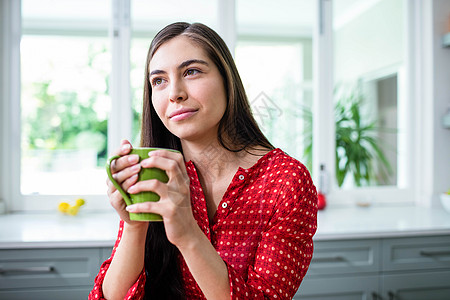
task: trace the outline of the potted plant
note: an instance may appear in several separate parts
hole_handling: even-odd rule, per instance
[[[378,127],[378,123],[375,118],[371,120],[362,114],[362,107],[364,102],[364,98],[361,90],[357,88],[348,93],[338,92],[335,91],[336,98],[334,113],[335,111],[336,135],[336,176],[338,187],[342,186],[347,176],[351,176],[356,186],[370,185],[377,184],[378,181],[387,179],[392,173],[392,168],[383,150],[380,146],[381,142],[376,134],[382,129]],[[304,140],[305,146],[304,154],[306,161],[306,165],[310,168],[312,164],[312,113],[310,109],[302,107],[302,116],[305,122]]]

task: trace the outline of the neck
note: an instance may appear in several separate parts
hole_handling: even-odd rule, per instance
[[[182,141],[183,154],[186,161],[192,161],[195,165],[198,171],[205,180],[209,181],[209,179],[214,180],[221,178],[230,172],[235,172],[241,163],[241,154],[228,151],[216,140],[213,141],[209,140],[208,143],[194,143],[187,141]]]
[[[206,182],[212,182],[225,177],[236,172],[239,167],[247,169],[253,166],[259,159],[270,151],[270,149],[261,148],[257,149],[253,149],[251,154],[244,150],[237,152],[233,152],[229,151],[222,146],[216,138],[212,141],[210,140],[206,143],[195,143],[183,140],[181,141],[184,157],[186,161],[191,161],[194,163],[199,174]]]

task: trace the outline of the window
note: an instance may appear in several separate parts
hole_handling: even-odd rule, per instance
[[[410,171],[407,161],[409,155],[406,150],[408,142],[408,120],[404,117],[408,114],[407,103],[413,103],[413,98],[406,99],[407,91],[405,70],[408,66],[406,47],[408,31],[406,27],[407,21],[407,2],[401,0],[353,1],[335,0],[333,4],[333,37],[334,85],[333,90],[336,138],[336,185],[343,190],[359,189],[366,192],[366,196],[360,195],[356,201],[364,203],[376,200],[376,195],[367,192],[369,187],[379,192],[385,189],[400,191],[411,185]],[[396,200],[408,200],[407,192]]]
[[[131,42],[131,53],[130,57],[131,61],[131,80],[133,116],[133,124],[132,133],[133,139],[132,143],[137,146],[140,141],[140,116],[142,108],[144,73],[145,66],[148,49],[152,38],[165,26],[171,23],[182,21],[191,23],[198,22],[205,24],[216,30],[217,30],[217,15],[218,9],[216,1],[206,0],[184,1],[177,0],[167,1],[161,6],[159,1],[137,0],[131,1],[131,25],[132,29]]]
[[[217,30],[231,47],[256,119],[271,142],[306,164],[316,181],[319,165],[325,164],[332,180],[328,203],[380,202],[410,202],[413,167],[411,149],[413,144],[410,115],[415,100],[409,91],[411,79],[407,43],[412,31],[410,24],[410,2],[400,0],[356,1],[333,0],[283,1],[225,0],[167,1],[163,3],[140,0],[59,0],[1,1],[4,11],[2,41],[7,41],[2,60],[7,67],[1,81],[3,101],[3,139],[2,174],[9,174],[2,181],[2,193],[12,210],[54,210],[58,202],[69,197],[86,197],[88,209],[107,209],[104,163],[109,151],[116,148],[121,139],[128,138],[135,145],[139,144],[140,117],[145,59],[150,41],[163,26],[174,21],[202,22]],[[349,119],[353,101],[364,97],[364,103],[356,105],[361,126],[370,127],[370,139],[356,145],[372,148],[366,152],[377,157],[381,149],[382,157],[368,159],[358,177],[356,165],[349,163],[354,157],[342,142],[346,133],[355,138],[355,122]],[[356,155],[364,155],[364,150],[357,150]],[[16,53],[20,41],[20,58]]]
[[[71,195],[84,194],[100,194],[105,191],[102,187],[107,141],[107,122],[110,104],[108,92],[108,77],[110,73],[110,64],[109,45],[106,38],[54,36],[24,35],[21,44],[21,70],[22,78],[21,101],[22,134],[21,145],[22,156],[21,163],[21,193],[26,195],[37,194]]]
[[[108,36],[108,29],[111,6],[109,1],[96,1],[94,5],[88,1],[35,1],[23,0],[21,4],[22,35],[20,45],[20,72],[21,76],[20,105],[20,138],[19,142],[20,156],[20,194],[24,197],[55,195],[104,195],[104,166],[107,154],[107,131],[111,102],[109,94],[109,77],[111,73],[111,51]]]
[[[379,1],[371,5],[362,6],[358,1],[349,5],[347,1],[334,1],[335,18],[334,23],[334,57],[335,85],[334,90],[337,124],[337,136],[341,139],[337,141],[337,179],[339,186],[346,188],[357,186],[384,185],[397,185],[397,135],[400,134],[397,113],[399,89],[406,89],[401,84],[399,85],[401,73],[405,66],[405,9],[403,0]]]
[[[255,118],[264,133],[274,146],[281,148],[289,154],[306,163],[310,169],[312,165],[312,159],[307,137],[312,138],[312,117],[311,112],[313,97],[312,79],[313,75],[312,65],[313,57],[312,45],[313,41],[313,29],[315,21],[315,8],[314,1],[295,1],[287,0],[275,2],[271,1],[257,1],[239,0],[237,4],[236,12],[237,16],[237,45],[235,53],[236,63],[243,81]]]

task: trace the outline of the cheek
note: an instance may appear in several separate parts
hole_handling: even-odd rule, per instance
[[[163,101],[161,96],[157,94],[153,94],[151,100],[154,108],[156,112],[160,119],[164,121],[163,115],[164,117],[167,108],[167,104],[166,101]]]
[[[208,99],[214,103],[214,108],[219,111],[225,110],[227,100],[226,99],[226,93],[224,87],[221,82],[212,81],[205,84],[202,88],[198,89],[198,93],[199,93],[201,98],[204,99]]]

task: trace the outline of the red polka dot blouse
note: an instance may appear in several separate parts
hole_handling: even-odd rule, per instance
[[[190,178],[190,189],[193,214],[199,226],[227,265],[230,285],[230,299],[292,299],[308,269],[313,253],[313,243],[312,238],[317,228],[317,194],[309,173],[305,166],[279,149],[274,149],[260,159],[255,165],[248,169],[239,168],[221,201],[212,222],[208,218],[204,194],[193,162],[186,162],[187,172]],[[196,283],[184,260],[180,256],[180,263],[187,299],[206,299]],[[121,221],[117,240],[111,257],[103,263],[96,278],[94,287],[88,299],[102,299],[102,285],[105,275],[122,235],[123,221]],[[144,294],[145,272],[143,271],[137,281],[129,290],[125,299],[142,299]]]

